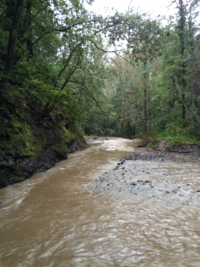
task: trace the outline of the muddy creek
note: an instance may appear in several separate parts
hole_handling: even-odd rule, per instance
[[[0,208],[0,267],[87,267],[102,267],[112,266],[116,267],[145,266],[149,267],[184,266],[200,266],[200,202],[196,201],[193,205],[189,205],[164,201],[158,199],[137,195],[119,194],[96,192],[88,189],[88,185],[102,173],[113,169],[119,160],[133,152],[137,144],[137,140],[133,141],[119,138],[113,138],[109,140],[94,142],[88,149],[70,155],[69,159],[61,162],[51,169],[44,173],[36,175],[22,183],[10,186],[0,190],[0,200],[3,204]],[[200,185],[199,162],[188,161],[187,173],[182,172],[185,181],[187,174],[189,183]],[[164,167],[175,171],[175,162],[170,168],[170,162]],[[195,171],[194,175],[189,175],[188,170]],[[180,163],[177,163],[177,169],[180,169]],[[148,163],[148,169],[152,163]]]

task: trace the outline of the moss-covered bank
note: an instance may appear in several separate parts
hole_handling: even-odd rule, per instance
[[[0,122],[0,188],[2,188],[15,183],[21,182],[35,174],[46,170],[54,166],[58,162],[68,158],[68,153],[83,149],[86,145],[84,138],[76,132],[72,125],[70,126],[67,121],[63,120],[58,122],[49,117],[49,118],[39,122],[35,122],[34,120],[28,120],[24,121],[16,117],[10,117],[6,118],[4,117]]]

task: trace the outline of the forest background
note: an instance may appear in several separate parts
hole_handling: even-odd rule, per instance
[[[164,22],[162,18],[153,19],[147,14],[139,13],[130,8],[127,12],[110,15],[99,15],[87,11],[85,3],[92,4],[92,0],[83,1],[75,0],[2,0],[0,7],[0,135],[1,161],[9,161],[24,156],[37,155],[47,147],[52,146],[59,151],[68,146],[71,141],[86,134],[93,134],[107,136],[118,136],[128,138],[142,137],[148,141],[150,147],[154,147],[157,141],[166,140],[172,145],[186,145],[199,144],[200,130],[200,44],[198,4],[198,0],[177,0],[171,2],[177,10],[175,17],[171,16]]]

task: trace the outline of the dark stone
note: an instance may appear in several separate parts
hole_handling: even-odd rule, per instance
[[[133,182],[128,183],[126,184],[129,185],[136,186],[137,184]]]
[[[124,160],[144,160],[151,161],[158,160],[163,161],[168,160],[173,161],[174,159],[174,157],[165,155],[165,154],[160,153],[156,153],[148,151],[148,153],[146,153],[143,151],[136,151],[136,152],[126,157]]]
[[[68,156],[66,151],[58,151],[54,149],[50,148],[45,149],[42,154],[37,156],[32,157],[28,156],[25,158],[20,156],[18,159],[16,155],[14,156],[15,160],[11,162],[1,162],[0,165],[0,188],[1,188],[17,183],[21,182],[27,179],[33,175],[36,174],[43,172],[51,168],[55,165],[55,163],[62,161],[60,160],[65,160],[69,157]]]
[[[0,162],[0,170],[6,169],[12,167],[14,167],[14,163],[12,162],[4,162],[6,163]]]
[[[60,151],[54,150],[55,153],[57,157],[60,161],[68,159],[68,155],[66,151]]]
[[[166,191],[166,193],[170,193],[170,191]]]

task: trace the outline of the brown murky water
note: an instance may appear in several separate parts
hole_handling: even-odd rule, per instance
[[[165,266],[200,266],[200,205],[189,206],[171,204],[153,199],[149,200],[135,196],[106,194],[106,195],[88,191],[86,185],[104,171],[112,168],[118,160],[131,153],[134,149],[136,142],[123,139],[114,139],[93,144],[90,148],[84,151],[71,154],[69,160],[60,163],[45,173],[37,175],[22,183],[8,187],[0,191],[0,199],[5,204],[0,209],[0,267],[26,267],[30,266],[39,267],[62,267],[73,266],[77,267],[138,266],[158,267]]]

